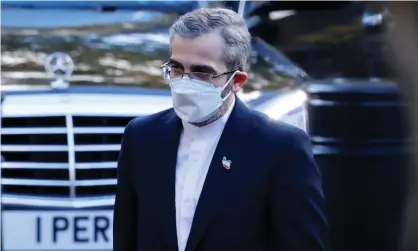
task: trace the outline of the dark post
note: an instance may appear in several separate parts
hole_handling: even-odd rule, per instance
[[[2,198],[2,185],[1,181],[2,177],[2,167],[3,157],[4,156],[0,155],[0,194],[0,250],[3,250],[3,243],[1,240],[3,239],[2,236],[2,213],[3,209]],[[0,130],[1,132],[2,124],[2,116],[4,96],[3,93],[0,93],[1,98],[0,103]]]
[[[408,140],[407,125],[404,114],[404,105],[395,84],[377,82],[340,80],[325,82],[313,82],[306,87],[309,98],[307,106],[308,114],[308,129],[312,139],[315,157],[323,176],[323,186],[326,202],[330,232],[330,251],[395,251],[399,248],[403,212],[405,203],[407,186],[408,152],[407,148]]]
[[[389,65],[394,70],[397,81],[408,104],[410,134],[410,138],[414,138],[416,143],[418,136],[418,73],[415,66],[418,65],[418,6],[417,2],[397,1],[384,2],[387,7],[392,19],[392,29],[388,29],[385,37],[390,49],[384,51]],[[410,163],[411,168],[410,173],[411,178],[408,204],[405,211],[403,235],[402,251],[413,251],[418,250],[418,153],[418,146],[415,144],[411,146],[411,150],[415,153],[413,158]]]

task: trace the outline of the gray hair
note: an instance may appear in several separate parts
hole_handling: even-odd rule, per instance
[[[182,15],[170,28],[170,43],[173,39],[173,36],[176,34],[184,38],[193,38],[213,32],[219,32],[224,41],[224,52],[223,59],[227,67],[231,70],[239,69],[240,70],[244,69],[251,52],[251,36],[245,23],[242,17],[232,10],[221,8],[200,8]]]

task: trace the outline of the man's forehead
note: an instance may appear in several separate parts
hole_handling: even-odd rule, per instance
[[[175,34],[171,42],[171,59],[185,67],[189,67],[193,65],[205,65],[217,69],[219,65],[223,65],[222,57],[223,55],[223,41],[219,34],[210,33],[193,38],[183,38]]]

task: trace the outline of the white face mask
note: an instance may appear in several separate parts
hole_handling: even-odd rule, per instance
[[[205,121],[211,118],[217,114],[220,108],[228,97],[230,96],[232,92],[230,92],[222,99],[221,94],[225,88],[229,85],[235,74],[235,72],[223,87],[217,87],[212,84],[201,81],[183,77],[183,78],[170,79],[170,84],[174,109],[177,115],[183,120],[190,123],[197,123]]]

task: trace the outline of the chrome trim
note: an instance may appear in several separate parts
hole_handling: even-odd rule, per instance
[[[105,179],[83,180],[77,180],[73,182],[69,180],[56,180],[34,179],[23,179],[7,178],[3,178],[1,179],[2,185],[9,185],[32,186],[69,186],[74,187],[74,192],[76,186],[89,186],[112,185],[116,185],[117,181],[117,179]]]
[[[94,116],[107,117],[122,117],[120,118],[126,117],[130,117],[134,118],[139,117],[146,116],[153,113],[143,112],[139,111],[141,112],[123,113],[118,113],[114,114],[110,113],[103,113],[93,112],[89,113],[77,112],[70,113],[75,117],[90,117]],[[64,117],[67,115],[63,113],[62,112],[58,113],[47,114],[42,111],[43,112],[35,113],[27,113],[11,114],[11,113],[3,115],[3,118],[29,118],[36,117],[34,118],[43,117]],[[156,112],[164,110],[165,109],[160,109],[162,110],[157,110]]]
[[[134,118],[144,116],[150,115],[151,114],[146,112],[142,112],[122,113],[106,113],[108,112],[101,113],[93,112],[89,113],[83,112],[76,112],[71,114],[73,115],[71,116],[80,118],[81,117],[86,117],[86,118],[98,116],[101,117],[110,117],[121,118],[130,117]]]
[[[146,94],[140,95],[134,94],[130,95],[126,94],[93,94],[87,95],[84,93],[51,93],[20,95],[10,95],[4,102],[4,106],[3,113],[4,117],[36,117],[59,116],[65,117],[68,113],[74,116],[87,116],[134,117],[151,114],[172,108],[172,102],[169,90],[163,95],[158,94],[154,95]],[[60,109],[50,109],[53,105],[57,105]],[[30,110],[24,108],[30,106]],[[96,105],[101,102],[103,105]],[[112,102],[108,102],[110,99]]]
[[[112,134],[122,134],[124,131],[124,127],[75,127],[74,129],[74,133],[77,134],[103,134],[107,133]]]
[[[76,169],[105,169],[109,168],[110,169],[117,168],[117,162],[92,162],[90,163],[76,163],[75,166]]]
[[[68,163],[43,163],[25,162],[4,162],[0,164],[1,168],[15,169],[67,169],[68,167]]]
[[[74,200],[68,200],[68,198],[64,198],[40,197],[25,196],[9,195],[3,194],[1,201],[4,204],[15,205],[30,206],[49,207],[70,208],[68,207],[77,208],[84,208],[102,206],[113,206],[114,204],[115,196],[112,195],[108,196],[100,196],[93,198],[78,198]]]
[[[16,135],[25,134],[29,135],[36,134],[65,134],[66,132],[66,128],[60,127],[46,127],[36,128],[30,127],[32,128],[2,128],[1,133],[3,135]]]
[[[94,186],[111,185],[116,185],[117,181],[117,179],[96,179],[92,180],[79,180],[75,181],[75,185],[78,186]]]
[[[1,145],[1,151],[5,151],[10,152],[8,151],[21,152],[59,152],[68,151],[68,147],[65,145]]]
[[[113,177],[106,179],[97,179],[93,176],[85,180],[76,180],[76,170],[113,169],[117,169],[117,161],[102,161],[98,159],[94,162],[84,162],[76,163],[76,156],[77,152],[92,152],[111,151],[115,152],[120,150],[120,142],[115,142],[106,144],[98,143],[94,143],[89,145],[75,144],[75,134],[88,134],[102,136],[99,134],[114,134],[119,137],[123,134],[125,127],[116,125],[100,127],[100,125],[93,127],[79,126],[81,127],[74,127],[74,119],[79,118],[88,118],[93,115],[85,112],[77,116],[77,113],[67,112],[65,109],[59,113],[65,113],[65,125],[54,127],[13,127],[5,128],[2,132],[3,135],[48,135],[52,134],[67,135],[67,143],[60,145],[49,145],[45,144],[39,145],[25,144],[18,144],[2,145],[0,148],[3,151],[13,151],[17,153],[32,152],[51,152],[51,154],[62,152],[67,152],[68,156],[68,161],[58,163],[44,162],[7,162],[3,163],[2,168],[17,169],[39,169],[64,170],[68,168],[69,178],[60,180],[48,179],[37,179],[32,177],[26,178],[15,178],[5,177],[0,179],[1,184],[11,187],[25,187],[30,190],[33,187],[42,186],[53,189],[54,186],[68,188],[69,192],[63,194],[58,198],[53,196],[43,195],[37,195],[28,193],[24,195],[10,193],[4,194],[1,199],[1,203],[8,204],[32,206],[78,208],[100,206],[113,206],[114,202],[114,192],[104,193],[96,195],[87,193],[76,195],[77,187],[92,187],[110,186],[112,189],[117,183],[117,178]],[[108,114],[113,112],[113,108],[106,112],[97,114],[97,116],[104,116],[112,118],[124,118],[141,116],[140,111],[130,116],[131,110],[122,114],[122,109],[118,109],[117,114]],[[14,113],[4,117],[28,118],[33,117],[51,117],[51,114],[35,114],[29,115],[32,111],[19,110],[15,115]],[[60,112],[58,111],[48,111],[51,112]],[[79,111],[82,111],[81,106]]]
[[[20,114],[3,114],[3,118],[24,118],[22,119],[29,118],[48,117],[62,117],[66,116],[64,114],[56,115],[46,115],[43,113],[29,114],[31,113],[26,114],[22,114],[18,113]]]
[[[172,104],[162,105],[157,103],[153,103],[146,107],[140,107],[141,104],[132,104],[131,107],[127,106],[110,106],[101,108],[101,110],[111,110],[111,112],[101,112],[86,110],[84,105],[79,107],[61,106],[65,109],[62,111],[56,111],[56,109],[47,109],[42,106],[42,108],[34,107],[34,111],[23,111],[21,107],[11,105],[7,107],[4,112],[7,117],[49,117],[64,116],[70,112],[73,116],[95,116],[118,117],[133,117],[144,116],[155,113],[160,112],[167,109],[172,108]],[[168,97],[169,101],[172,98]]]
[[[72,184],[67,180],[54,180],[34,179],[23,179],[7,178],[3,178],[1,179],[2,185],[10,185],[29,186],[69,186]]]
[[[98,151],[119,151],[121,147],[121,145],[119,144],[111,144],[103,145],[105,144],[102,144],[98,145],[75,145],[75,151],[81,152]]]
[[[69,175],[70,189],[70,193],[69,195],[71,200],[75,199],[76,197],[75,182],[76,178],[75,167],[75,149],[74,144],[75,146],[74,139],[73,122],[72,115],[66,115],[67,134],[68,154],[68,163],[69,169],[68,167]]]

